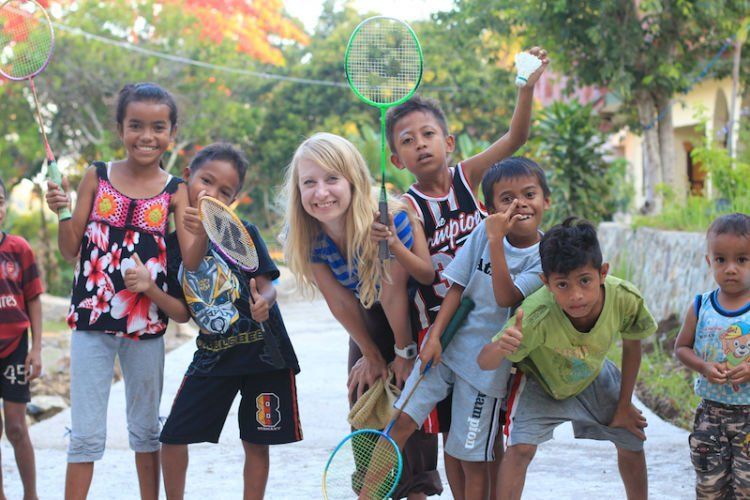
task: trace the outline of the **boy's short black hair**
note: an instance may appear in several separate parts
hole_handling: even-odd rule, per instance
[[[717,235],[725,234],[729,234],[741,237],[750,237],[750,216],[743,213],[733,213],[720,216],[712,222],[707,231],[707,238]]]
[[[547,182],[545,173],[539,165],[531,159],[524,157],[510,157],[494,164],[484,175],[481,183],[481,187],[486,206],[490,208],[494,209],[493,203],[494,185],[502,180],[523,177],[528,177],[532,176],[536,177],[543,193],[544,198],[550,198],[550,190]]]
[[[545,233],[541,239],[539,248],[543,273],[548,277],[553,273],[567,274],[576,269],[590,265],[596,269],[600,269],[603,261],[602,255],[595,228],[590,222],[576,217],[569,217],[561,224],[555,226]]]
[[[396,124],[405,116],[413,112],[423,112],[432,114],[446,137],[449,135],[447,121],[445,115],[438,102],[438,101],[415,94],[412,98],[397,106],[388,109],[386,116],[386,135],[389,147],[392,153],[396,152],[393,132]]]
[[[210,161],[225,161],[233,165],[239,177],[239,183],[236,192],[241,190],[249,163],[243,152],[229,143],[213,143],[200,150],[193,158],[189,166],[189,170],[191,175],[201,168],[204,164]]]

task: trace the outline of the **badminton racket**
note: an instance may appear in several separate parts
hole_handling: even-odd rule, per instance
[[[379,108],[381,125],[381,153],[380,164],[381,184],[379,204],[380,222],[388,226],[389,220],[385,182],[386,168],[386,113],[388,108],[403,103],[412,96],[421,82],[423,67],[423,55],[417,36],[409,25],[397,19],[379,16],[366,19],[355,28],[349,40],[345,55],[345,69],[348,82],[355,95],[367,104]],[[391,256],[386,241],[381,241],[379,249],[379,256],[383,261]]]
[[[230,207],[211,197],[205,196],[199,200],[199,215],[203,226],[209,238],[219,253],[230,263],[235,265],[241,272],[248,286],[250,301],[254,302],[250,285],[250,273],[257,271],[259,263],[257,252],[254,241],[243,223]],[[283,366],[283,360],[278,340],[272,332],[266,329],[264,322],[258,322],[268,349],[265,361],[274,366]]]
[[[48,178],[58,186],[62,187],[62,179],[55,158],[48,141],[35,85],[34,78],[45,70],[53,54],[55,42],[53,29],[48,14],[40,4],[33,0],[0,0],[0,75],[12,81],[21,81],[28,80],[34,102],[34,109],[43,141],[47,162]],[[65,207],[58,211],[59,220],[69,219],[71,215],[69,208]]]
[[[385,430],[364,429],[353,432],[340,442],[330,456],[323,473],[323,495],[326,500],[352,488],[361,498],[369,500],[381,500],[389,497],[397,487],[403,467],[403,458],[397,444],[389,435],[392,428],[432,365],[432,360],[425,365],[424,370]],[[461,325],[476,304],[469,298],[464,297],[441,337],[441,343],[443,350],[447,347]]]

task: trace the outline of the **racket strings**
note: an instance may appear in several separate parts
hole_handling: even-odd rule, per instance
[[[387,19],[378,19],[367,23],[357,33],[350,46],[346,63],[349,77],[353,86],[367,99],[380,104],[395,102],[410,94],[421,79],[421,60],[418,43],[413,35],[405,25],[395,20]]]
[[[339,448],[327,471],[326,478],[326,489],[329,493],[329,498],[341,498],[349,496],[352,491],[362,499],[373,500],[383,500],[391,493],[400,477],[399,458],[399,450],[379,432],[364,431],[351,436],[346,445]]]
[[[12,79],[25,79],[30,78],[41,72],[46,66],[53,50],[54,42],[52,27],[44,10],[33,2],[25,1],[8,1],[0,6],[0,72]]]
[[[240,220],[233,215],[228,207],[209,197],[203,197],[199,206],[201,220],[208,236],[221,250],[225,255],[241,266],[249,270],[254,270],[258,268],[258,257],[253,240]]]

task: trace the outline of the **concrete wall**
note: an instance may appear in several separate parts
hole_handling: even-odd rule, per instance
[[[605,261],[610,262],[611,269],[616,276],[628,279],[639,287],[651,312],[659,322],[676,313],[681,322],[686,311],[696,294],[716,288],[716,284],[705,261],[705,234],[658,230],[650,228],[633,229],[629,226],[616,223],[603,223],[599,226],[598,233]]]

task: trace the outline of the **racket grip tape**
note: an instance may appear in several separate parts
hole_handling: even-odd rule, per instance
[[[389,225],[388,202],[382,198],[379,203],[379,222],[387,226]],[[379,243],[379,253],[378,255],[381,260],[388,260],[391,256],[390,250],[388,246],[388,242],[384,240]]]
[[[456,311],[446,327],[441,337],[441,346],[444,351],[448,345],[449,345],[456,333],[475,306],[474,301],[468,297],[463,297]],[[432,367],[432,361],[429,361],[425,367],[423,373],[425,373]]]
[[[56,160],[55,162],[54,160],[49,162],[48,167],[48,178],[62,189],[62,176],[57,166]],[[58,218],[60,221],[70,219],[72,215],[68,207],[64,207],[58,210]]]
[[[474,309],[475,305],[474,301],[468,297],[463,297],[456,311],[446,327],[441,337],[441,346],[443,350],[448,346],[470,312]]]

